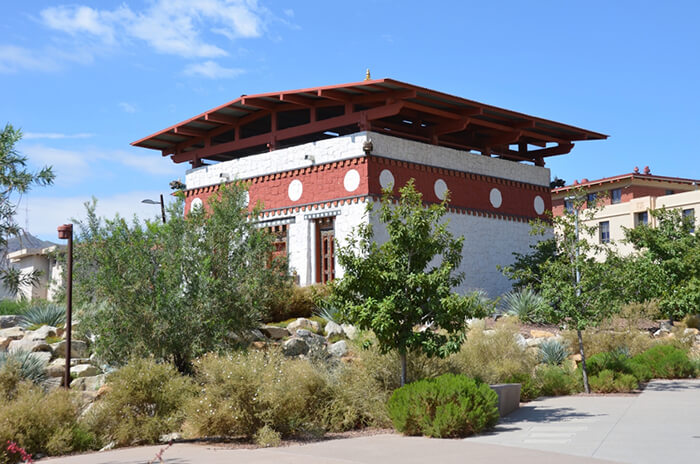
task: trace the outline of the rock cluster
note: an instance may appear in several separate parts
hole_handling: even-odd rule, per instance
[[[304,318],[299,318],[282,327],[265,325],[258,330],[266,337],[268,343],[280,344],[283,353],[290,357],[307,357],[311,359],[326,359],[331,357],[342,358],[348,354],[348,344],[344,339],[352,339],[356,337],[357,331],[354,326],[345,324],[341,325],[331,321],[327,322],[321,336],[321,327],[318,322]],[[343,338],[331,344],[328,339]]]

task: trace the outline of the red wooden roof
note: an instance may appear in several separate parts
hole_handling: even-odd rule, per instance
[[[568,153],[576,141],[606,139],[607,135],[473,101],[390,79],[379,79],[339,85],[253,95],[246,95],[132,143],[132,145],[161,151],[163,156],[170,156],[175,163],[189,162],[198,167],[202,160],[223,161],[265,151],[364,130],[369,130],[428,143],[465,150],[476,150],[483,154],[518,161],[532,161],[542,166],[544,157]]]

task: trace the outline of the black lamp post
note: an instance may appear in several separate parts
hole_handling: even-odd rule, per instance
[[[163,194],[160,194],[160,200],[159,202],[155,200],[150,199],[146,199],[142,200],[142,203],[156,205],[160,204],[161,209],[162,221],[164,225],[166,222],[166,218],[164,204]]]
[[[67,268],[66,308],[66,360],[64,376],[64,388],[70,389],[70,371],[72,343],[72,281],[73,259],[73,229],[72,224],[65,224],[58,227],[58,239],[68,239]]]

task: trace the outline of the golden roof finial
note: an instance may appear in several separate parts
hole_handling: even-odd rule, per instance
[[[365,80],[371,80],[370,73],[370,69],[368,68],[367,67]]]

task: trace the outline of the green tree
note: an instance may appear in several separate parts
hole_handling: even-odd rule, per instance
[[[659,308],[665,316],[672,320],[678,320],[686,315],[700,313],[700,236],[695,232],[696,226],[693,216],[684,216],[680,210],[659,209],[650,212],[657,225],[641,225],[633,229],[625,229],[626,240],[633,245],[637,253],[628,259],[630,268],[645,269],[651,272],[637,272],[642,281],[638,287],[645,289],[644,298],[659,297]]]
[[[180,372],[190,371],[192,359],[202,354],[236,346],[247,331],[256,327],[273,292],[288,282],[283,261],[270,261],[271,243],[269,235],[249,220],[258,210],[249,215],[245,202],[245,189],[234,186],[220,189],[220,195],[212,196],[205,208],[194,209],[184,216],[182,200],[169,209],[169,222],[163,225],[160,221],[128,222],[120,217],[110,220],[101,220],[95,215],[95,203],[87,204],[87,219],[79,223],[75,251],[75,299],[82,308],[81,329],[95,335],[96,352],[104,361],[114,364],[126,363],[131,357],[153,355],[156,359],[173,362]]]
[[[584,193],[578,192],[572,198],[573,207],[571,211],[565,211],[561,216],[553,217],[551,225],[540,221],[533,223],[533,232],[542,235],[546,234],[553,228],[555,238],[549,242],[555,247],[546,259],[532,259],[537,265],[529,269],[522,267],[517,274],[509,274],[522,280],[536,282],[541,295],[548,301],[550,305],[542,306],[539,318],[552,324],[564,324],[577,331],[579,350],[581,356],[584,387],[586,392],[590,392],[582,334],[583,330],[595,326],[613,314],[619,307],[622,298],[619,291],[622,285],[621,275],[613,270],[607,260],[598,260],[592,257],[603,252],[612,257],[612,252],[603,246],[595,243],[591,238],[597,236],[597,227],[588,225],[598,210],[594,205],[586,205]]]
[[[17,293],[20,287],[37,285],[40,274],[39,270],[24,274],[8,265],[6,256],[8,240],[12,237],[20,237],[22,230],[15,220],[17,209],[17,197],[28,192],[35,185],[44,186],[52,184],[55,177],[50,167],[44,167],[36,172],[31,172],[27,166],[27,158],[18,152],[15,147],[22,137],[22,132],[14,127],[8,123],[0,133],[0,248],[3,254],[0,258],[0,279],[12,293]]]
[[[446,212],[447,199],[442,203],[424,207],[421,194],[415,189],[412,179],[400,191],[400,197],[395,205],[389,191],[385,191],[378,212],[378,218],[386,228],[388,239],[379,245],[375,240],[371,222],[359,225],[353,230],[346,244],[338,249],[338,261],[344,270],[343,278],[332,282],[331,301],[341,311],[341,317],[366,330],[372,330],[376,336],[381,351],[398,350],[401,361],[401,385],[406,383],[406,356],[410,350],[421,350],[429,356],[437,355],[442,357],[459,350],[464,338],[464,332],[467,318],[484,316],[487,309],[476,294],[463,296],[453,292],[453,288],[461,283],[464,276],[457,271],[462,258],[462,248],[464,237],[454,238],[442,220]],[[370,205],[367,214],[374,214]]]

